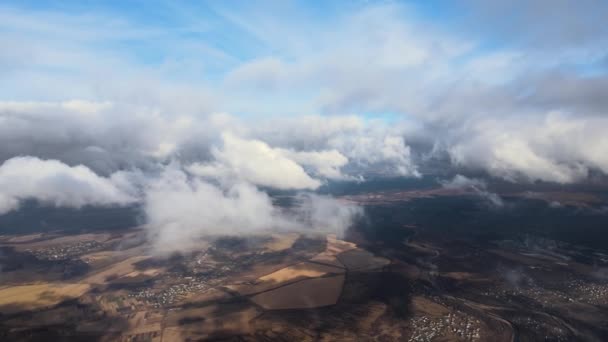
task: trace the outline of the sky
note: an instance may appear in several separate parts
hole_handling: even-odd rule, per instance
[[[288,227],[317,226],[339,212],[341,219],[325,226],[340,227],[361,210],[343,206],[336,199],[319,197],[314,191],[329,181],[363,181],[372,176],[425,177],[438,162],[457,177],[439,184],[474,184],[485,197],[487,191],[467,175],[516,183],[547,182],[566,185],[588,181],[591,176],[608,174],[608,76],[608,2],[599,0],[475,1],[8,1],[0,5],[0,214],[19,209],[23,200],[34,199],[51,206],[142,205],[155,235],[167,235],[163,227],[196,235],[215,231],[209,225],[188,231],[204,204],[216,198],[222,209],[208,210],[213,226]],[[300,191],[302,212],[287,216],[272,205],[265,189]],[[163,193],[184,204],[182,213],[163,206]],[[319,203],[335,209],[332,213],[317,209]],[[250,207],[262,213],[242,216]]]

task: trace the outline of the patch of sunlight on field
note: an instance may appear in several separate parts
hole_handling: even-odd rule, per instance
[[[39,284],[15,286],[0,289],[0,312],[5,313],[9,313],[27,310],[38,309],[44,307],[55,305],[65,300],[71,299],[79,297],[89,290],[90,286],[86,284],[46,283],[48,284]]]

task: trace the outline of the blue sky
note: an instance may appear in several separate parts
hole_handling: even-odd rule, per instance
[[[19,1],[3,3],[2,12],[12,18],[0,26],[3,37],[32,46],[44,41],[45,49],[65,52],[82,57],[79,62],[91,62],[87,55],[103,57],[126,64],[132,69],[151,67],[170,67],[171,63],[186,66],[175,68],[161,77],[195,84],[216,85],[229,72],[240,65],[260,58],[275,57],[288,62],[301,59],[312,52],[315,40],[329,31],[340,31],[341,21],[348,20],[349,16],[373,7],[390,6],[397,16],[405,15],[441,24],[452,15],[443,6],[431,7],[428,2],[409,2],[405,4],[354,2],[267,2],[261,5],[243,1],[226,2],[86,1]],[[66,58],[55,63],[44,63],[46,51],[41,48],[34,63],[21,64],[21,56],[7,56],[8,62],[18,64],[8,67],[14,72],[44,74],[42,78],[52,77],[53,72],[59,77],[82,72]],[[22,93],[5,89],[4,96],[27,97]],[[42,93],[31,96],[45,97]],[[29,50],[22,53],[33,53]]]
[[[433,1],[121,1],[6,1],[0,7],[0,36],[6,48],[0,54],[0,99],[28,101],[83,99],[101,101],[128,101],[147,96],[163,96],[168,93],[197,93],[207,101],[206,110],[224,111],[239,115],[355,114],[367,116],[431,116],[437,101],[451,97],[454,89],[480,84],[484,88],[511,87],[511,83],[531,75],[563,73],[575,78],[604,77],[607,70],[606,31],[599,15],[605,7],[591,0],[575,5],[566,1],[510,2],[488,2],[468,0],[457,2]]]

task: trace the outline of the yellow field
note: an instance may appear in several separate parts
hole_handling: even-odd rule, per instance
[[[327,240],[326,245],[326,250],[316,255],[309,260],[316,262],[326,264],[326,265],[344,268],[344,265],[338,260],[337,255],[357,248],[357,245],[353,243],[337,239],[334,234],[331,234],[326,237]]]
[[[294,233],[290,233],[288,234],[275,234],[271,235],[272,240],[264,245],[264,248],[268,249],[268,250],[277,252],[285,250],[291,248],[296,240],[300,237],[300,234]]]
[[[327,236],[327,245],[325,253],[332,255],[336,255],[344,252],[349,250],[357,248],[357,245],[353,243],[337,239],[335,235],[331,234]]]
[[[5,313],[10,313],[27,310],[38,309],[49,306],[55,305],[65,300],[79,297],[89,290],[90,286],[85,284],[46,283],[48,284],[41,284],[14,286],[0,289],[0,312]]]
[[[335,255],[329,252],[323,252],[316,255],[312,258],[310,260],[315,262],[337,267],[344,268],[344,265],[339,261]]]
[[[281,283],[303,278],[314,278],[322,276],[329,273],[343,273],[344,271],[335,267],[334,267],[304,262],[291,266],[287,267],[275,272],[262,277],[258,280],[265,282]]]
[[[332,273],[339,274],[345,271],[341,268],[340,268],[312,263],[304,262],[289,266],[264,276],[256,280],[255,284],[249,285],[230,285],[226,287],[246,295],[264,291],[289,283],[308,278],[317,278]]]

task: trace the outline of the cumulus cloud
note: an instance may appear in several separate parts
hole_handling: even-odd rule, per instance
[[[390,175],[413,176],[419,176],[418,167],[414,161],[410,147],[403,137],[413,132],[413,128],[403,124],[390,124],[380,120],[365,121],[360,117],[351,115],[345,116],[316,116],[308,115],[291,118],[273,119],[266,122],[262,121],[251,130],[250,134],[257,137],[262,137],[277,146],[285,148],[326,150],[335,150],[348,159],[347,165],[354,173],[347,176],[367,175],[369,173]],[[339,157],[335,154],[334,160],[338,162]]]
[[[116,185],[111,178],[100,177],[88,168],[81,165],[72,167],[56,160],[43,160],[32,157],[15,157],[4,162],[0,167],[0,214],[17,209],[22,200],[33,199],[48,205],[78,208],[87,205],[105,206],[114,205],[126,205],[134,203],[136,199]]]
[[[222,134],[223,144],[221,148],[214,148],[212,152],[215,159],[213,162],[205,164],[197,163],[190,166],[189,171],[201,176],[216,178],[221,180],[234,179],[245,181],[258,185],[282,189],[315,189],[322,185],[320,181],[309,176],[301,166],[293,160],[288,158],[283,150],[273,148],[260,140],[247,140],[239,138],[229,133]]]
[[[404,143],[404,139],[400,136],[388,135],[379,137],[372,135],[352,136],[344,135],[330,140],[330,145],[340,150],[343,150],[346,155],[353,159],[361,168],[372,168],[380,166],[385,166],[380,170],[385,172],[388,168],[388,174],[395,174],[403,176],[411,176],[416,177],[420,176],[417,167],[411,158],[411,154],[410,147]]]
[[[171,115],[158,109],[121,103],[86,101],[65,101],[61,102],[0,102],[0,160],[5,160],[17,155],[33,155],[47,159],[57,159],[72,164],[83,164],[96,172],[107,175],[124,168],[150,169],[158,162],[177,159],[184,163],[198,162],[208,169],[204,172],[220,174],[227,167],[253,183],[281,188],[317,188],[320,184],[320,179],[350,179],[365,174],[368,168],[379,169],[388,174],[417,175],[416,166],[412,160],[410,148],[403,139],[404,129],[379,122],[366,122],[355,116],[336,117],[308,116],[285,119],[270,117],[253,120],[239,118],[225,113],[201,115]],[[279,172],[285,177],[288,168],[294,178],[283,185],[273,179]],[[358,166],[356,174],[345,174],[343,168]],[[222,137],[219,132],[234,132],[228,137]]]
[[[251,184],[240,182],[225,186],[210,183],[200,178],[190,176],[175,164],[170,166],[157,178],[151,181],[146,188],[144,206],[150,236],[157,246],[156,250],[160,253],[195,248],[201,237],[210,236],[244,234],[274,231],[328,232],[342,234],[362,211],[356,206],[343,203],[329,197],[307,194],[300,195],[298,203],[288,211],[274,206],[270,197]]]
[[[342,173],[340,169],[348,163],[348,159],[343,154],[336,150],[312,151],[297,151],[282,149],[281,152],[286,156],[301,165],[311,168],[313,172],[326,179],[341,180],[345,180],[353,178]]]
[[[451,142],[448,150],[454,164],[471,169],[483,170],[494,176],[515,182],[520,181],[534,181],[538,180],[561,183],[572,183],[585,179],[590,169],[598,170],[604,173],[608,173],[608,156],[601,152],[608,148],[608,140],[605,136],[604,129],[608,124],[608,119],[593,117],[581,118],[557,112],[551,112],[540,118],[513,118],[480,120],[470,127],[465,128],[465,133]]]

